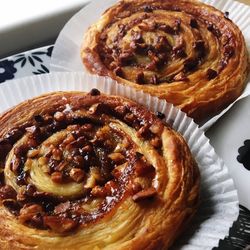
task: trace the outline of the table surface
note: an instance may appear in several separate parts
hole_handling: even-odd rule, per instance
[[[62,28],[67,21],[90,0],[45,0],[41,1],[25,0],[20,1],[14,0],[9,0],[1,2],[0,15],[0,57],[8,56],[14,53],[48,44],[54,41]]]

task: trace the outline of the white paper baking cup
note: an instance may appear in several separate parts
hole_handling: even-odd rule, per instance
[[[154,112],[159,111],[165,114],[167,123],[171,124],[173,128],[181,133],[186,140],[199,166],[201,175],[201,202],[199,210],[189,228],[177,242],[175,248],[180,249],[200,250],[209,249],[218,245],[219,239],[222,239],[229,234],[229,229],[237,218],[239,212],[237,192],[232,179],[228,174],[228,170],[224,163],[215,153],[203,131],[199,129],[192,119],[187,117],[184,113],[165,101],[141,92],[143,91],[138,92],[131,88],[117,83],[110,79],[104,77],[92,76],[82,73],[53,73],[42,75],[28,77],[7,82],[0,85],[0,113],[5,111],[25,100],[53,91],[89,91],[93,88],[97,88],[104,93],[123,96],[132,99],[145,106]]]
[[[107,0],[103,1],[97,0],[92,0],[90,4],[85,7],[72,17],[62,30],[57,39],[52,54],[50,68],[51,72],[61,71],[87,72],[80,57],[80,52],[83,41],[83,37],[89,26],[97,21],[105,10],[116,3],[117,3],[117,0]],[[228,10],[230,19],[236,23],[241,30],[245,38],[248,51],[250,51],[250,7],[244,4],[231,0],[200,0],[205,3],[211,5],[224,12]],[[222,112],[200,125],[204,131],[206,130],[213,124],[226,112],[234,105],[232,104],[222,111]],[[234,103],[246,96],[250,95],[250,82],[248,78],[247,86],[242,94]]]

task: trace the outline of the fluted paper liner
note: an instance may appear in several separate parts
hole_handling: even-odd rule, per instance
[[[92,0],[90,4],[74,15],[64,27],[57,38],[52,55],[50,67],[51,72],[61,71],[62,72],[72,71],[74,72],[81,71],[87,72],[80,57],[80,52],[83,41],[84,34],[87,30],[89,26],[97,21],[105,10],[116,3],[118,0],[107,0],[103,1],[97,0]],[[224,12],[228,10],[230,19],[236,23],[244,35],[248,51],[250,51],[250,7],[244,4],[231,0],[201,0],[201,2],[211,5]],[[217,115],[206,121],[205,123],[201,124],[203,130],[206,130],[213,124],[239,100],[250,94],[250,82],[248,78],[247,86],[241,96],[234,102]]]
[[[215,153],[204,133],[186,114],[165,101],[144,93],[136,91],[130,87],[119,84],[109,78],[93,76],[83,73],[53,73],[51,74],[39,75],[11,81],[0,85],[0,114],[23,101],[40,95],[46,93],[56,91],[83,91],[88,92],[93,88],[97,88],[102,92],[109,94],[123,96],[131,99],[147,107],[153,112],[159,111],[165,114],[165,119],[173,128],[181,133],[185,138],[199,166],[201,174],[201,204],[198,212],[189,226],[189,229],[183,233],[182,237],[177,242],[174,248],[195,250],[202,249],[210,249],[218,245],[219,239],[222,239],[229,234],[229,229],[237,218],[239,212],[237,192],[232,179],[228,174],[228,170],[224,163]]]

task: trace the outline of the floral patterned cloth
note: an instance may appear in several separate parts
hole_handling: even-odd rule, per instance
[[[19,54],[0,60],[0,83],[2,83],[8,80],[21,77],[30,75],[35,74],[49,73],[49,61],[52,53],[53,47],[54,46],[49,46],[45,47],[34,50]]]

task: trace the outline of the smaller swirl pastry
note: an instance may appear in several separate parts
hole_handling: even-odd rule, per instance
[[[121,83],[166,100],[181,109],[198,122],[203,121],[216,114],[236,99],[242,92],[245,86],[248,69],[248,57],[245,42],[242,34],[238,27],[230,20],[227,13],[223,13],[213,7],[194,0],[123,0],[114,5],[105,12],[97,23],[93,24],[86,33],[81,52],[82,60],[87,70],[91,73],[110,77]]]
[[[140,105],[122,97],[101,94],[96,88],[89,93],[73,92],[57,92],[41,96],[22,103],[0,116],[0,249],[82,249],[86,250],[101,249],[165,249],[170,246],[195,214],[199,200],[199,187],[200,179],[198,167],[181,135],[162,122],[163,114],[159,113],[159,118]]]

